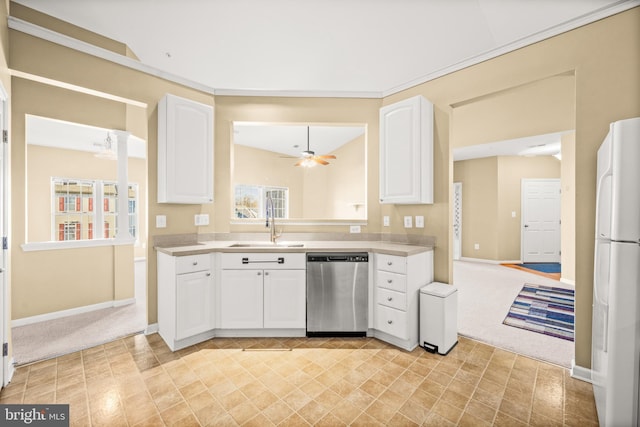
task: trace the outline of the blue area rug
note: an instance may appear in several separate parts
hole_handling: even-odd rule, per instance
[[[549,273],[561,273],[561,263],[522,263],[517,265],[524,268],[535,270],[540,272]]]
[[[574,307],[575,303],[574,290],[530,284],[525,284],[513,303],[503,323],[507,325],[560,338],[574,342]]]

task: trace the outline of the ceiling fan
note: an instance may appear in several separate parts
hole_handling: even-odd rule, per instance
[[[329,163],[324,159],[336,159],[336,155],[315,155],[315,152],[310,150],[309,143],[309,136],[310,128],[311,127],[307,126],[307,150],[303,151],[301,155],[300,160],[294,166],[312,167],[318,164],[323,165],[328,165]]]

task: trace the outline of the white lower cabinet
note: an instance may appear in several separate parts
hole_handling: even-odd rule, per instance
[[[172,350],[177,350],[198,343],[214,336],[214,301],[213,256],[209,254],[203,254],[177,257],[158,252],[158,333]]]
[[[244,330],[256,334],[260,330],[277,330],[276,335],[287,335],[286,331],[297,330],[299,335],[306,330],[306,262],[304,253],[250,253],[246,254],[234,253],[223,253],[219,291],[219,316],[218,327],[222,330]]]
[[[377,253],[374,259],[375,279],[374,333],[377,338],[410,351],[418,345],[419,339],[419,288],[433,281],[433,252],[429,251],[405,257]]]

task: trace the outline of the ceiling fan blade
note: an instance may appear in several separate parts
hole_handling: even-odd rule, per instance
[[[301,166],[302,164],[306,159],[300,159],[299,161],[294,164],[294,166]]]
[[[316,158],[329,159],[336,159],[336,156],[334,155],[320,155],[315,157],[318,157]]]
[[[313,159],[316,163],[323,165],[327,165],[330,163],[328,162],[327,162],[317,157]]]

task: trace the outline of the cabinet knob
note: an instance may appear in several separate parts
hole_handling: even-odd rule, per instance
[[[196,261],[195,261],[191,263],[193,264],[191,265],[195,266],[199,263]]]
[[[270,274],[267,272],[265,272],[264,275],[267,276]]]
[[[257,272],[257,275],[260,276],[262,275],[262,272]]]
[[[394,281],[392,279],[388,279],[387,282],[388,283],[390,284]]]
[[[392,261],[388,261],[387,264],[389,266],[390,266],[394,263]]]
[[[211,273],[206,273],[206,276],[209,277],[211,276]]]
[[[388,324],[392,324],[394,322],[392,320],[388,320],[387,322]]]
[[[392,297],[388,297],[387,299],[388,301],[392,301],[394,299]]]

